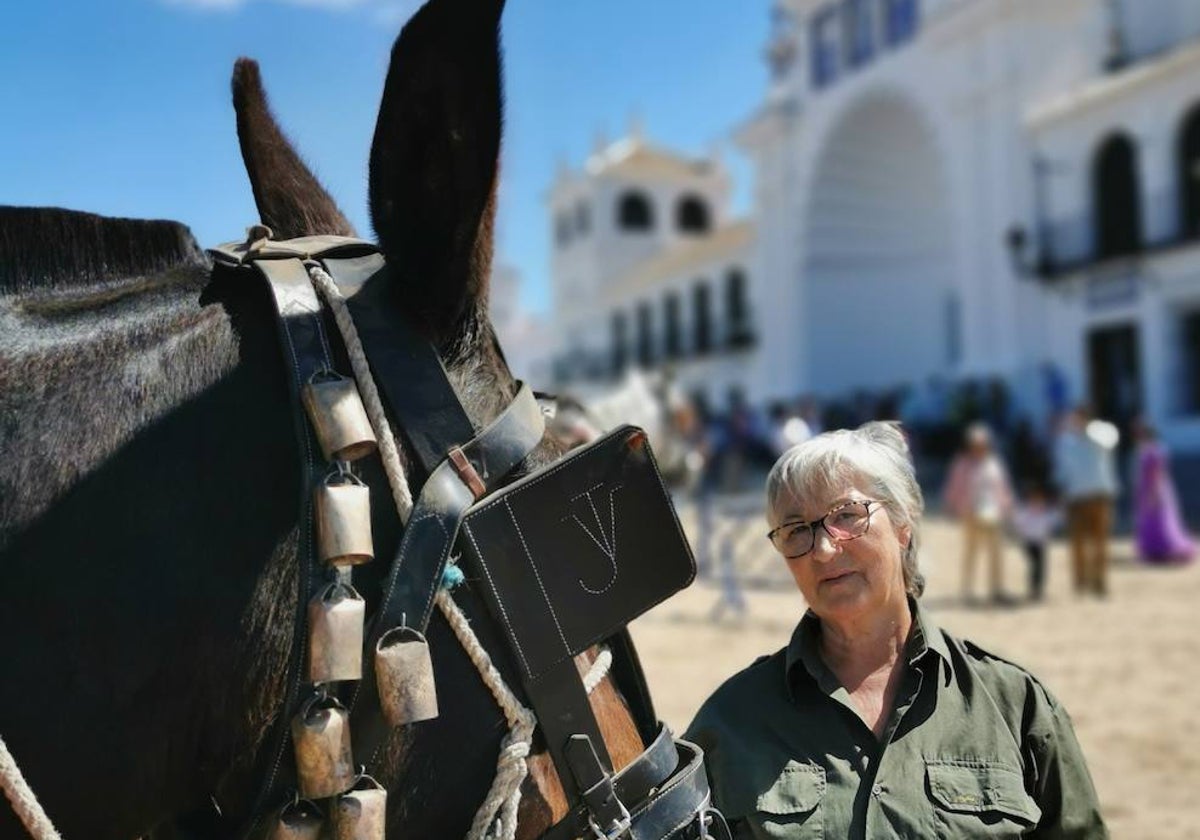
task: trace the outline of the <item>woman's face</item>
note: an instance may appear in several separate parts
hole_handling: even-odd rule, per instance
[[[853,619],[906,602],[902,557],[911,535],[908,528],[894,526],[884,504],[871,504],[867,532],[854,539],[835,541],[823,527],[817,526],[812,550],[801,556],[785,560],[799,589],[814,612],[822,619]],[[877,500],[865,489],[870,484],[865,481],[834,484],[814,498],[790,502],[780,510],[779,524],[795,522],[814,522],[847,502]]]

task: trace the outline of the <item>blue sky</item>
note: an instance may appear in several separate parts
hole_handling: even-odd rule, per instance
[[[418,0],[46,0],[8,4],[0,34],[0,110],[7,117],[0,138],[0,203],[61,206],[113,215],[177,219],[190,225],[203,246],[238,237],[257,217],[237,146],[228,86],[233,60],[243,54],[259,60],[273,107],[288,134],[363,235],[371,235],[366,208],[366,161],[391,43]],[[651,140],[697,154],[722,141],[760,103],[767,75],[761,57],[768,26],[767,0],[509,0],[504,19],[507,113],[501,189],[499,255],[521,270],[523,304],[539,312],[548,306],[549,225],[543,199],[560,158],[577,166],[590,150],[598,130],[617,137],[636,113]],[[749,170],[731,152],[743,205]]]

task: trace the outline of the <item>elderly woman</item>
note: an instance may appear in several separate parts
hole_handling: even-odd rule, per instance
[[[809,607],[785,648],[756,662],[727,681],[703,705],[687,734],[705,749],[715,800],[741,838],[979,838],[984,837],[1095,838],[1107,836],[1090,776],[1065,709],[1028,671],[941,631],[918,605],[924,582],[917,566],[922,500],[906,442],[895,424],[869,423],[856,430],[825,433],[788,450],[773,467],[767,482],[768,537],[783,557]]]

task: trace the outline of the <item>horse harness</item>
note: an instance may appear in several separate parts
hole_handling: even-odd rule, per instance
[[[657,719],[626,624],[691,582],[696,568],[643,430],[623,426],[504,487],[504,479],[541,442],[545,417],[527,384],[494,422],[477,434],[459,402],[436,350],[391,303],[392,283],[376,246],[353,238],[325,236],[275,241],[266,227],[255,226],[246,242],[222,245],[210,252],[219,265],[265,277],[275,306],[302,467],[296,637],[289,660],[286,706],[271,734],[268,772],[243,837],[323,838],[322,799],[336,838],[383,840],[387,793],[368,775],[391,728],[437,717],[436,687],[425,632],[439,593],[466,569],[478,580],[487,609],[504,633],[524,691],[569,801],[570,813],[541,836],[546,840],[578,838],[657,840],[728,836],[723,817],[713,808],[700,748],[673,736]],[[414,501],[390,471],[398,516],[408,517],[372,618],[365,620],[365,604],[352,585],[352,567],[372,556],[367,488],[355,474],[351,461],[375,451],[374,433],[386,468],[391,434],[381,404],[400,427],[426,479]],[[573,657],[602,642],[614,653],[611,675],[627,700],[646,749],[632,764],[615,773]],[[333,309],[352,361],[360,347],[355,379],[336,373],[322,316],[322,295]],[[485,835],[512,834],[516,793],[506,821],[486,814]],[[358,391],[375,410],[367,418]]]

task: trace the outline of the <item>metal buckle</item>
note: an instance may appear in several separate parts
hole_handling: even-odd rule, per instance
[[[620,817],[614,821],[607,829],[603,829],[595,822],[595,818],[589,811],[588,824],[596,840],[619,840],[627,836],[631,826],[631,816],[621,800],[613,799],[620,810]]]

